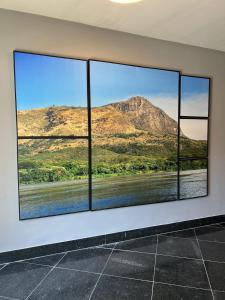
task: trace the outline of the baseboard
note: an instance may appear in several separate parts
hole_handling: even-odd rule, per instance
[[[142,237],[161,233],[191,228],[200,226],[209,225],[215,223],[225,222],[225,215],[218,215],[220,216],[215,216],[204,218],[186,221],[144,228],[110,234],[82,239],[40,246],[24,249],[6,252],[0,253],[0,264],[12,262],[31,258],[41,256],[57,253],[75,250],[101,245],[106,243],[110,243]]]

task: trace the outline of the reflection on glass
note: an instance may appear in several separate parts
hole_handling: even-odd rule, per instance
[[[193,116],[208,117],[208,111],[209,91],[209,79],[207,78],[203,78],[187,76],[181,76],[181,116]]]
[[[80,136],[87,135],[88,130],[87,125],[87,102],[86,71],[86,61],[34,54],[15,52],[15,72],[16,88],[17,108],[18,136]]]
[[[88,201],[88,149],[86,140],[56,139],[39,139],[35,140],[30,139],[26,140],[19,140],[18,151],[19,184],[20,206],[20,219],[26,219],[82,211],[89,209]]]
[[[92,147],[93,202],[91,207],[98,209],[159,202],[177,199],[177,127],[178,105],[178,91],[179,73],[177,72],[129,66],[117,64],[92,61],[90,62],[92,113],[92,136],[93,140]]]
[[[207,157],[207,144],[208,136],[207,138],[208,132],[208,120],[182,119],[180,121],[181,134],[180,135],[180,156],[183,157]]]
[[[207,188],[208,184],[207,175],[207,160],[205,159],[203,160],[190,160],[180,161],[180,199],[186,199],[190,198],[207,196]]]

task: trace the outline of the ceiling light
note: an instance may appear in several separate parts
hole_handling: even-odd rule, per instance
[[[123,4],[137,3],[138,2],[143,1],[141,0],[109,0],[112,2]]]

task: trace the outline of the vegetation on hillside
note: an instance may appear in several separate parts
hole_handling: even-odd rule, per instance
[[[141,134],[129,135],[122,134],[118,135],[110,135],[103,137],[93,137],[92,164],[92,172],[93,178],[126,175],[149,173],[163,171],[177,171],[176,155],[177,147],[177,139],[176,135],[170,135],[156,136],[148,134],[145,135]],[[25,140],[19,144],[19,176],[21,184],[31,184],[47,182],[53,182],[88,178],[88,154],[87,141],[67,140],[48,140]],[[189,147],[194,151],[201,151],[205,146],[205,142],[199,142],[195,148],[196,142],[190,143]],[[204,167],[201,161],[197,161],[190,168],[198,169]],[[183,165],[183,169],[190,167],[187,163]]]
[[[171,118],[162,110],[143,97],[137,96],[126,100],[92,109],[92,172],[93,178],[100,177],[137,174],[177,170],[177,122]],[[88,178],[88,140],[54,139],[31,140],[20,140],[19,147],[19,179],[21,184],[28,184]],[[73,107],[59,106],[22,111],[18,111],[18,121],[19,135],[87,135],[87,109]],[[194,141],[182,135],[181,141],[182,155],[205,156],[207,144],[203,141]],[[194,168],[202,168],[201,163],[195,162]]]

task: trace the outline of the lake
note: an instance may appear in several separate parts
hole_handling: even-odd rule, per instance
[[[163,173],[148,174],[130,175],[97,179],[93,180],[93,193],[92,209],[97,210],[116,207],[154,203],[177,200],[177,176],[176,172],[169,172]],[[79,180],[75,181],[39,184],[31,185],[20,185],[20,215],[21,219],[25,219],[76,212],[85,211],[89,209],[88,191],[88,184],[87,180]],[[207,182],[206,170],[197,170],[193,171],[181,171],[181,194],[182,198],[190,198],[196,196],[204,196],[207,192],[206,186]]]

